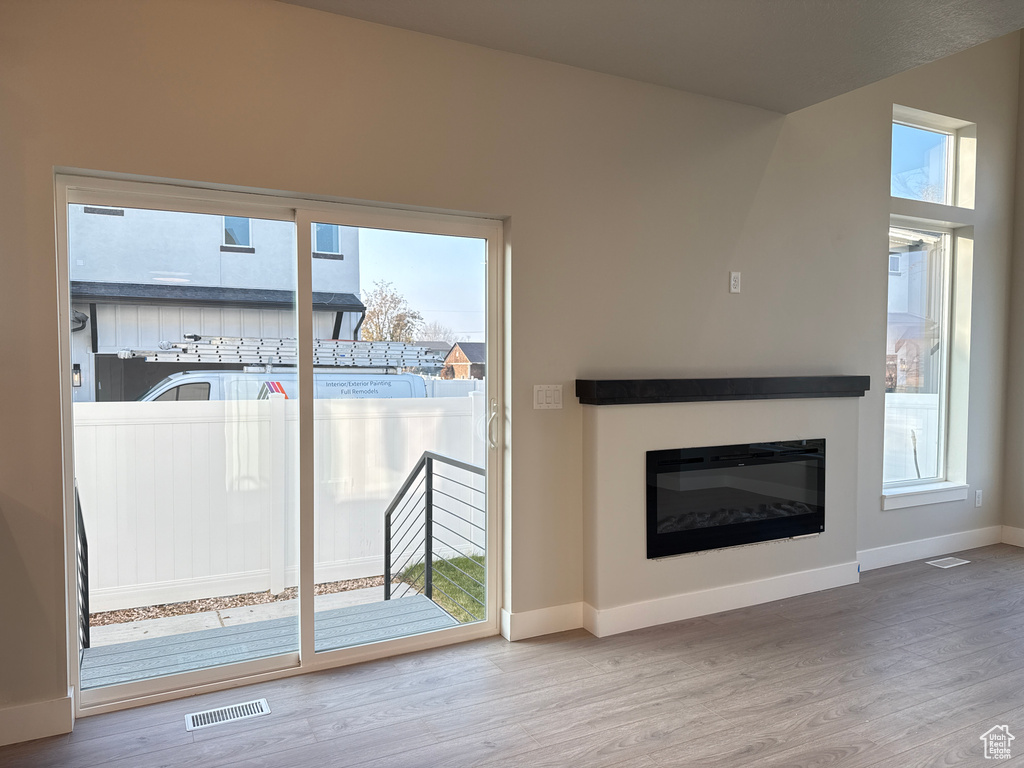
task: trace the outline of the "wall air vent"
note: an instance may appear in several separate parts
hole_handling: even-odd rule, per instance
[[[270,710],[267,700],[263,699],[227,706],[192,714],[186,716],[186,730],[190,731],[221,724],[255,717],[270,714]]]
[[[970,561],[954,557],[947,557],[931,561],[926,561],[926,564],[941,568],[949,568],[969,563]]]

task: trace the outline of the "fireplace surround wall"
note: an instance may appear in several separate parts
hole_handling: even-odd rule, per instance
[[[638,405],[584,406],[583,411],[583,474],[584,626],[599,636],[716,612],[856,582],[856,494],[857,490],[859,397],[805,397],[789,399],[760,399],[666,402]],[[717,445],[824,438],[829,448],[825,483],[828,524],[821,535],[647,560],[645,521],[646,509],[645,452],[690,446]]]

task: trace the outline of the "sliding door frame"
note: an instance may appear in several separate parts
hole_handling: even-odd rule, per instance
[[[312,223],[320,223],[484,239],[487,244],[486,285],[487,404],[505,415],[505,254],[502,220],[314,199],[291,194],[216,189],[174,181],[138,181],[87,172],[67,171],[55,175],[59,350],[60,355],[68,664],[69,684],[74,689],[75,717],[94,714],[435,647],[498,634],[502,586],[505,417],[487,423],[487,615],[484,621],[366,645],[318,653],[314,649],[314,566],[315,562],[313,396]],[[296,226],[296,247],[299,398],[298,467],[299,553],[299,650],[293,653],[160,678],[81,691],[79,661],[73,425],[70,336],[70,272],[68,246],[68,205],[76,203],[293,221]]]

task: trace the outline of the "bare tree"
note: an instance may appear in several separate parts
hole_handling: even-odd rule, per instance
[[[418,334],[418,330],[423,322],[421,313],[409,308],[407,300],[393,288],[392,283],[385,281],[376,281],[374,289],[365,296],[364,301],[367,308],[360,334],[361,339],[367,341],[387,341],[412,342]]]
[[[423,325],[417,333],[416,338],[417,341],[439,341],[453,344],[464,339],[456,334],[451,328],[437,321],[432,321]]]

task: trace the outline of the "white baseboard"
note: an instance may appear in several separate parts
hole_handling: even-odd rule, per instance
[[[1019,547],[1024,547],[1024,529],[1003,525],[1002,532],[1001,542]]]
[[[864,550],[858,552],[861,570],[865,571],[879,568],[989,545],[1004,541],[1006,526],[991,526],[989,527]],[[1023,538],[1024,531],[1020,531]]]
[[[729,585],[601,610],[596,609],[586,603],[583,607],[583,627],[599,638],[633,630],[749,606],[858,582],[857,563],[851,562],[832,566],[794,573],[738,584]]]
[[[68,696],[57,699],[21,705],[0,709],[0,747],[11,744],[68,733],[72,731],[74,720],[74,709],[72,692],[69,688]]]
[[[578,602],[529,611],[510,613],[503,608],[501,612],[501,633],[506,639],[513,641],[580,628],[583,626],[582,620],[583,604]]]

